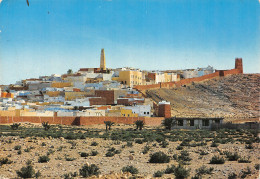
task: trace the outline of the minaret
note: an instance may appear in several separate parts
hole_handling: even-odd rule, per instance
[[[105,57],[105,53],[103,47],[101,50],[100,64],[100,69],[101,71],[106,70],[106,66]]]

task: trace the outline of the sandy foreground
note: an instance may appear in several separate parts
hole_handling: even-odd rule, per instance
[[[176,147],[181,143],[180,141],[174,142],[168,141],[169,145],[165,148],[162,148],[157,141],[140,144],[133,142],[133,146],[127,146],[127,142],[109,140],[105,140],[100,138],[90,138],[73,140],[69,140],[62,138],[50,138],[33,137],[21,138],[18,136],[0,136],[0,158],[8,157],[13,163],[0,166],[0,178],[16,178],[17,176],[16,171],[25,166],[28,159],[32,161],[35,172],[40,171],[41,175],[41,178],[63,178],[66,173],[73,172],[79,173],[79,169],[85,164],[96,164],[100,169],[101,174],[96,178],[128,178],[132,175],[129,173],[122,173],[121,169],[125,166],[131,165],[137,168],[139,172],[136,176],[138,178],[152,178],[154,173],[159,170],[165,170],[169,166],[173,164],[177,166],[178,162],[171,158],[170,163],[158,164],[153,164],[148,162],[151,154],[158,151],[162,151],[168,155],[171,156],[180,154],[180,150],[176,150]],[[185,148],[190,154],[191,160],[189,165],[185,165],[185,168],[191,168],[190,177],[194,176],[196,172],[195,170],[203,165],[214,168],[212,175],[203,175],[203,178],[228,178],[228,175],[233,172],[237,174],[249,167],[251,171],[251,174],[247,175],[246,178],[259,178],[259,171],[256,170],[254,166],[259,163],[260,153],[260,148],[258,143],[253,143],[254,149],[246,149],[245,144],[241,144],[238,142],[225,144],[221,144],[217,147],[210,147],[211,142],[208,142],[206,146],[186,147]],[[208,164],[213,155],[219,154],[219,151],[227,151],[236,152],[242,156],[250,157],[251,163],[238,163],[238,161],[227,161],[223,164]],[[106,157],[107,150],[112,147],[113,147],[122,152],[111,157]],[[39,163],[38,160],[39,156],[46,155],[49,151],[49,155],[50,161],[46,163]],[[99,152],[96,156],[80,157],[81,152],[91,153],[91,151],[95,151]],[[129,126],[119,125],[117,126],[113,126],[113,130],[117,130],[117,128],[129,128]],[[164,174],[162,178],[175,178],[174,174]],[[142,152],[145,146],[150,146],[149,152],[145,154]],[[99,125],[87,127],[91,128],[99,128],[104,129],[104,125]],[[18,154],[18,150],[15,150],[15,146],[21,145],[21,154]],[[210,154],[204,155],[200,154],[202,150],[207,152]],[[99,144],[96,146],[91,146],[92,141]],[[23,150],[30,148],[27,152]],[[80,179],[80,176],[75,177]]]

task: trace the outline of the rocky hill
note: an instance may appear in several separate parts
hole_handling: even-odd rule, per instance
[[[162,89],[150,90],[146,91],[148,97],[149,97],[157,103],[162,100],[170,101],[172,109],[172,116],[184,117],[214,117],[237,118],[259,118],[260,97],[259,99],[260,89],[260,74],[239,74],[237,75],[232,75],[224,77],[217,78],[202,82],[197,82],[190,85],[180,87],[172,89]]]

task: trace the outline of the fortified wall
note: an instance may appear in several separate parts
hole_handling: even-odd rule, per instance
[[[135,121],[139,120],[143,120],[145,123],[145,125],[152,126],[159,126],[165,118],[163,117],[110,117],[106,116],[98,117],[42,117],[34,116],[30,117],[24,116],[25,117],[19,116],[21,117],[7,116],[0,116],[0,124],[8,124],[24,122],[33,123],[38,123],[47,122],[50,124],[72,125],[87,125],[104,124],[104,121],[109,121],[117,123],[126,124],[134,124]]]
[[[215,73],[210,73],[212,74],[205,75],[198,77],[185,79],[175,82],[165,82],[157,84],[147,85],[138,85],[133,88],[137,89],[139,91],[147,90],[151,89],[166,88],[171,88],[178,87],[180,86],[189,84],[193,82],[198,82],[202,81],[207,80],[218,77],[221,77],[234,74],[241,74],[243,73],[243,69],[242,58],[236,58],[235,61],[235,68],[230,70],[215,70]]]

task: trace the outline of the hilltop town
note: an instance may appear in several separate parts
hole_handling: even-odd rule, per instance
[[[151,178],[155,177],[170,178],[227,178],[256,178],[259,174],[259,154],[259,103],[258,98],[260,90],[259,86],[260,74],[243,74],[242,58],[235,58],[235,68],[227,70],[217,70],[212,67],[182,70],[154,71],[144,71],[128,67],[116,69],[107,68],[104,49],[101,49],[100,68],[80,68],[76,73],[69,69],[66,74],[46,76],[22,80],[13,84],[1,86],[0,107],[0,134],[1,140],[0,151],[0,178],[13,178],[17,176],[24,178],[79,178],[83,177],[102,178]]]
[[[154,71],[143,71],[139,69],[126,67],[122,68],[112,69],[106,67],[106,61],[104,49],[102,48],[100,58],[100,68],[80,68],[76,73],[69,69],[66,74],[59,75],[55,74],[48,76],[41,76],[38,78],[25,79],[9,85],[1,86],[0,99],[0,116],[5,117],[9,120],[20,120],[17,118],[26,117],[104,117],[171,117],[171,108],[167,98],[160,101],[147,97],[146,90],[162,88],[172,88],[178,86],[184,86],[192,82],[201,81],[219,76],[225,76],[231,74],[243,73],[242,59],[236,59],[236,65],[235,69],[229,70],[216,70],[212,67],[182,70]],[[164,106],[159,109],[159,105]]]

